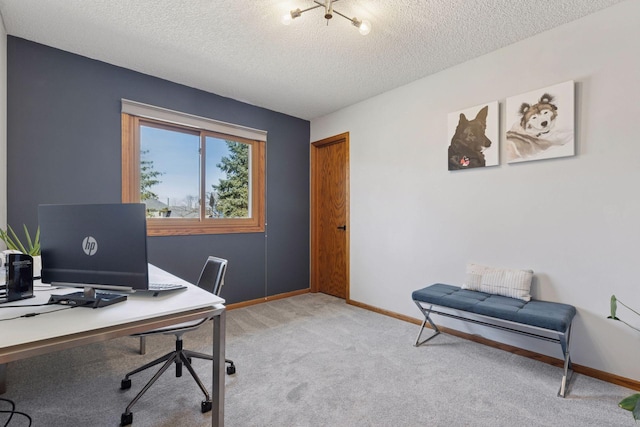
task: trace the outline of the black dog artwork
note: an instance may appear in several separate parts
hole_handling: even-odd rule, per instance
[[[457,127],[448,150],[448,170],[456,170],[487,166],[483,151],[491,146],[491,141],[485,134],[488,110],[488,106],[484,106],[477,114],[473,120],[468,120],[465,115],[461,113]]]

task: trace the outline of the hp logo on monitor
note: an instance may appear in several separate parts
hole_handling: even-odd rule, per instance
[[[94,256],[98,249],[98,244],[95,238],[91,236],[88,236],[83,239],[82,246],[84,253],[89,256]]]

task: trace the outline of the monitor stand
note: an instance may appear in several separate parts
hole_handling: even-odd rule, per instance
[[[128,297],[126,295],[98,292],[93,288],[85,286],[84,291],[60,295],[51,295],[48,304],[57,304],[73,306],[97,308],[102,307],[125,301]]]

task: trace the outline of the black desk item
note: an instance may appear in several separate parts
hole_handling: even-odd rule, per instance
[[[33,297],[33,259],[30,255],[19,253],[10,253],[6,255],[5,265],[6,263],[6,272],[5,277],[1,278],[3,284],[0,288],[0,303],[20,300]]]

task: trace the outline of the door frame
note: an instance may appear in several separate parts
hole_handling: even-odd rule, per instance
[[[345,242],[346,270],[345,274],[346,280],[346,302],[350,302],[350,166],[349,132],[344,133],[333,136],[311,143],[310,162],[310,213],[310,240],[311,244],[310,257],[310,290],[315,293],[319,291],[319,272],[317,267],[319,230],[318,223],[318,212],[316,208],[318,201],[318,179],[319,173],[317,150],[324,146],[343,142],[345,146],[345,215],[346,229]]]

